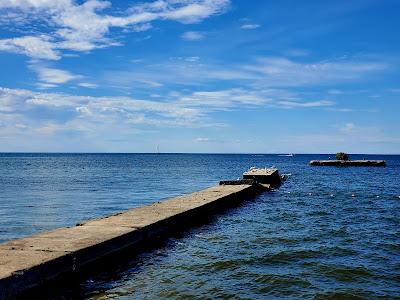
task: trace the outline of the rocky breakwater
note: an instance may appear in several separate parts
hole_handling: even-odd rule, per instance
[[[386,161],[382,160],[311,160],[309,164],[313,166],[386,166]]]

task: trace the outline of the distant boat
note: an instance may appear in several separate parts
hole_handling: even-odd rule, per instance
[[[288,157],[292,157],[295,155],[293,154],[281,154],[279,156]]]

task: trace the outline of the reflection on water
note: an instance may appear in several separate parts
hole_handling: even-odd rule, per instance
[[[238,155],[0,155],[0,240],[5,240],[56,227],[74,224],[85,219],[105,215],[131,207],[143,205],[164,198],[201,189],[217,183],[219,179],[234,179],[250,166],[276,166],[284,173],[291,173],[287,182],[277,191],[263,194],[239,207],[217,216],[205,225],[188,230],[180,236],[172,237],[155,249],[147,251],[118,266],[84,279],[73,288],[80,296],[96,299],[120,298],[133,299],[177,298],[231,298],[235,299],[300,298],[334,299],[339,298],[400,298],[400,239],[399,156],[384,157],[388,163],[387,168],[349,168],[311,167],[306,164],[312,158],[318,159],[325,156],[297,155],[293,157]],[[71,291],[59,291],[55,297],[71,297]]]

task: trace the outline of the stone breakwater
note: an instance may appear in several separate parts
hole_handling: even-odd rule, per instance
[[[347,160],[349,161],[341,160],[313,160],[308,164],[315,166],[386,166],[386,162],[383,160]]]

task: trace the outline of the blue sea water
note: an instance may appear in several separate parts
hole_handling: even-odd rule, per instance
[[[0,154],[0,242],[63,226],[70,226],[85,220],[148,204],[162,199],[196,191],[217,184],[220,179],[236,179],[250,167],[278,167],[281,173],[290,174],[287,181],[278,190],[262,194],[238,207],[217,216],[203,225],[186,231],[180,237],[170,237],[162,246],[135,256],[127,264],[91,276],[51,296],[58,298],[79,297],[97,299],[121,298],[152,299],[164,298],[183,299],[191,298],[260,299],[300,298],[333,299],[400,299],[400,156],[387,156],[355,155],[351,158],[385,159],[388,167],[314,167],[307,165],[310,159],[326,159],[329,155],[297,155],[293,157],[274,155],[157,154],[11,154]]]

